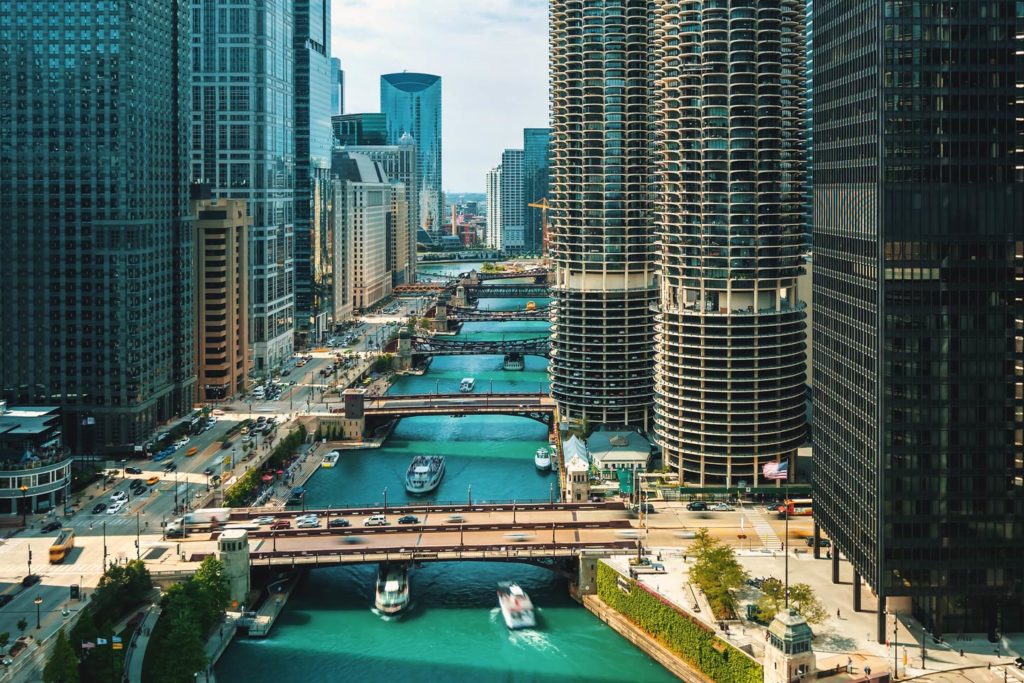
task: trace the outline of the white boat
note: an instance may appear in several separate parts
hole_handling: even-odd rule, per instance
[[[542,447],[536,451],[534,459],[536,468],[543,471],[551,469],[551,453],[548,447]]]
[[[461,379],[460,388],[460,392],[465,393],[469,393],[473,391],[475,387],[475,379],[471,377]]]
[[[332,451],[325,455],[321,465],[324,468],[334,468],[337,462],[340,457],[340,453],[337,451]]]
[[[524,358],[523,354],[516,352],[512,352],[505,355],[503,361],[503,370],[510,371],[520,371],[524,370],[525,366]]]
[[[391,615],[401,612],[409,603],[408,566],[403,564],[393,564],[383,563],[379,569],[376,583],[375,604],[376,609],[384,614]]]
[[[497,593],[499,606],[508,629],[533,628],[536,624],[533,605],[529,597],[518,584],[511,582],[500,582],[498,586]]]
[[[413,494],[421,494],[430,492],[437,488],[444,474],[445,468],[445,458],[441,456],[416,456],[412,461],[407,472],[406,483],[406,490]]]

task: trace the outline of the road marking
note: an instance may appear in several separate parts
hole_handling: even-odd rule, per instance
[[[777,535],[761,513],[755,508],[751,507],[749,508],[743,508],[743,513],[750,519],[752,527],[761,539],[764,546],[773,549],[782,547],[781,539]]]

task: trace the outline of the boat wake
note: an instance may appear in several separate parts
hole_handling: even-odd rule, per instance
[[[560,649],[554,644],[549,636],[545,632],[530,628],[526,629],[509,630],[508,633],[510,643],[519,648],[556,653],[560,653]]]

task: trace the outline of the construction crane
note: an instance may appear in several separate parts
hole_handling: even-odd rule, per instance
[[[548,257],[548,211],[551,207],[545,196],[535,202],[527,203],[528,207],[540,209],[542,216],[542,257],[546,263]]]

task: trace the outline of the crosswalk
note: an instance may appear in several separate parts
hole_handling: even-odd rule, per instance
[[[773,549],[778,549],[782,547],[782,541],[767,522],[761,511],[753,507],[743,507],[743,513],[750,522],[754,530],[761,539],[765,547]]]

